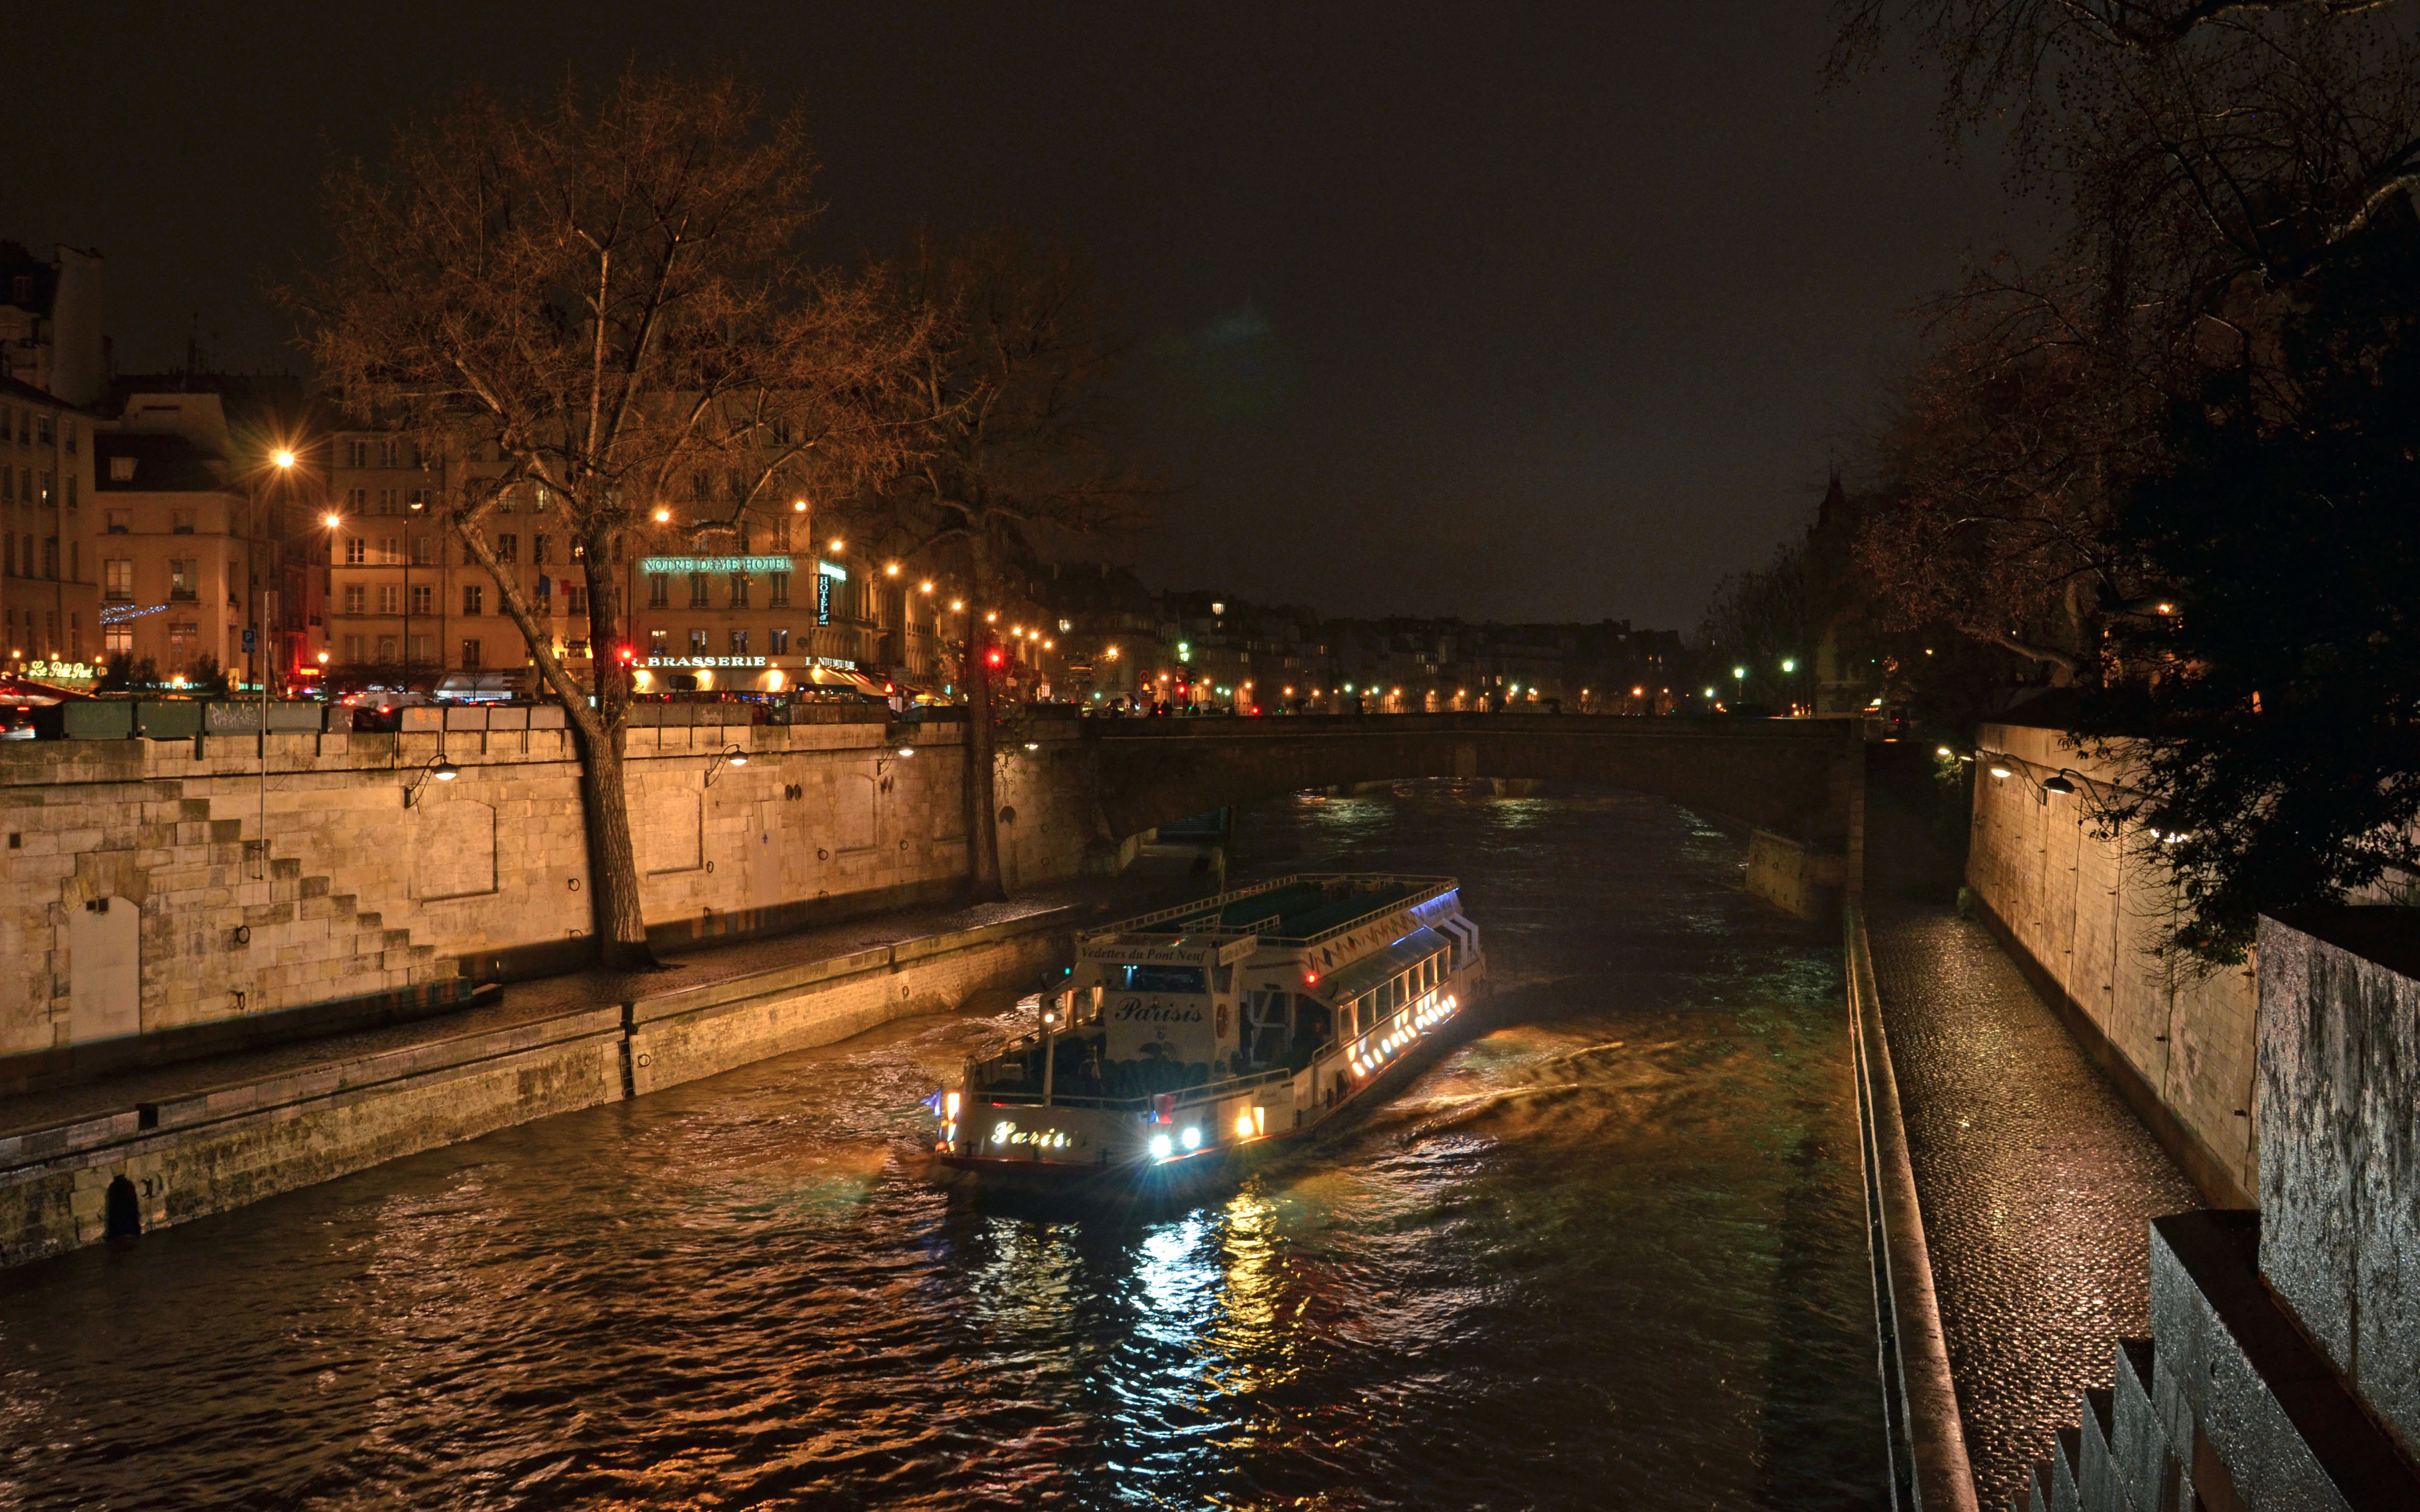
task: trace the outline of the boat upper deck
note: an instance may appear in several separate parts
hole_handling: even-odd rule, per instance
[[[1307,947],[1349,932],[1375,917],[1432,903],[1451,893],[1458,885],[1453,878],[1358,874],[1306,874],[1284,876],[1125,920],[1087,935],[1096,945],[1129,936],[1138,944],[1171,944],[1176,936],[1189,936],[1203,941],[1257,934],[1265,946]]]

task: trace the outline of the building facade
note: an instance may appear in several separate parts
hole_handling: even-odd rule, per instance
[[[93,440],[90,416],[39,388],[11,378],[0,380],[0,625],[10,669],[22,674],[64,686],[80,686],[92,680],[101,634],[93,519]]]

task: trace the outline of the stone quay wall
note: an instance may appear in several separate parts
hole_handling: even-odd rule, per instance
[[[1068,957],[1077,911],[1063,908],[976,929],[908,940],[875,949],[335,1059],[0,1136],[0,1265],[23,1262],[101,1240],[108,1231],[112,1187],[119,1187],[143,1229],[196,1219],[403,1156],[539,1119],[656,1090],[773,1056],[835,1041],[902,1015],[956,1008],[983,988],[1022,990]]]
[[[2174,905],[2171,893],[2141,853],[2145,836],[2097,837],[2087,784],[2123,787],[2123,771],[2064,748],[2056,731],[1993,724],[1979,733],[1966,881],[2004,945],[2191,1178],[2219,1206],[2249,1208],[2258,1188],[2257,1099],[2255,1092],[2257,965],[2211,971],[2153,950]],[[2045,795],[2040,784],[2064,771],[2082,792]],[[1995,760],[2011,771],[2006,779],[1989,775]]]
[[[2420,1325],[2414,1257],[2420,1254],[2420,908],[2371,904],[2304,910],[2261,920],[2258,1067],[2263,1126],[2257,1211],[2209,1211],[2154,1218],[2149,1238],[2150,1338],[2119,1344],[2114,1389],[2084,1392],[2076,1428],[2062,1430],[2018,1504],[2026,1512],[2150,1512],[2168,1507],[2366,1509],[2420,1507]]]
[[[472,980],[515,980],[579,965],[591,925],[587,855],[569,732],[525,727],[0,743],[0,1094],[76,1080],[126,1064],[196,1055],[443,1008]],[[628,731],[628,795],[647,920],[659,946],[800,926],[950,895],[966,874],[962,727],[883,723],[659,727]],[[1115,845],[1101,835],[1089,752],[1072,731],[1038,733],[1002,758],[999,791],[1003,864],[1012,887],[1049,883],[1100,861]],[[460,770],[405,793],[441,754]],[[716,759],[732,746],[745,764]]]

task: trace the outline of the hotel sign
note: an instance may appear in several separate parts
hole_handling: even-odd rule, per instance
[[[794,559],[784,556],[734,556],[715,557],[659,556],[641,559],[641,571],[650,574],[694,574],[725,573],[759,574],[786,573],[794,570]]]

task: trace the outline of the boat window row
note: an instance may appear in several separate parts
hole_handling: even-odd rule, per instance
[[[1346,1039],[1365,1032],[1415,999],[1440,985],[1449,969],[1447,952],[1440,951],[1427,957],[1380,985],[1353,998],[1344,1008],[1342,1034]]]

